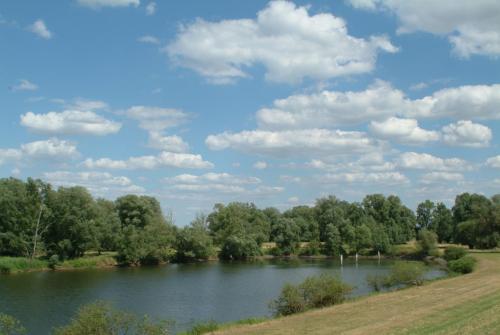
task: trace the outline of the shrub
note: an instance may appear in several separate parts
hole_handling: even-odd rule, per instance
[[[423,276],[425,272],[425,266],[418,262],[397,262],[391,269],[390,273],[384,286],[407,285],[421,285],[423,282]]]
[[[49,268],[54,270],[59,263],[60,263],[59,256],[57,255],[53,255],[49,258],[48,262],[48,266]]]
[[[189,331],[180,334],[185,335],[200,335],[210,333],[220,329],[220,328],[219,324],[214,321],[207,321],[209,322],[199,323],[193,326]]]
[[[293,314],[305,311],[312,308],[317,308],[329,306],[341,303],[345,300],[347,295],[352,291],[352,287],[344,283],[337,277],[325,274],[309,277],[305,279],[305,281],[298,285],[286,284],[283,288],[279,297],[270,304],[271,308],[276,316]]]
[[[369,286],[371,286],[374,291],[379,292],[383,287],[387,286],[388,276],[384,275],[377,274],[375,275],[368,275],[366,279]]]
[[[456,260],[465,256],[467,252],[466,251],[464,248],[460,247],[447,247],[445,250],[444,255],[444,259],[448,261]]]
[[[161,322],[157,323],[153,322],[147,317],[140,318],[128,313],[114,309],[107,304],[102,302],[96,303],[84,306],[77,312],[77,314],[68,325],[55,329],[54,335],[116,335],[129,333],[133,334],[150,335],[166,335],[167,333],[165,322]]]
[[[7,315],[0,313],[0,335],[19,335],[26,334],[26,330],[25,329],[18,320],[8,315]]]
[[[224,240],[219,255],[221,259],[232,260],[239,260],[246,259],[261,255],[261,250],[259,246],[256,241],[252,238],[243,236],[233,235]]]
[[[448,264],[449,269],[453,272],[465,274],[470,273],[474,270],[476,262],[476,261],[473,257],[469,256],[465,256],[458,259],[450,261]]]
[[[321,253],[321,249],[322,247],[320,242],[316,240],[315,240],[308,242],[306,246],[305,247],[300,249],[299,254],[305,256],[311,256],[320,255]]]
[[[427,255],[436,256],[437,250],[437,235],[433,232],[429,230],[425,229],[424,229],[420,231],[418,235],[419,239],[419,245],[423,254],[423,255]]]

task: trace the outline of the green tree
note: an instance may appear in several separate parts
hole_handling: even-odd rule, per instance
[[[417,228],[420,229],[427,229],[435,231],[437,229],[436,228],[433,223],[433,216],[432,214],[435,208],[435,204],[431,201],[429,200],[425,200],[425,201],[419,204],[417,208],[416,214]]]
[[[326,254],[331,256],[335,256],[339,255],[342,251],[342,242],[339,230],[338,229],[334,224],[330,224],[326,226],[325,239],[324,247],[325,253]]]
[[[261,250],[255,239],[241,234],[236,234],[230,236],[223,240],[219,254],[219,258],[227,260],[243,260],[261,255]]]
[[[363,224],[361,225],[356,227],[355,230],[355,237],[354,248],[356,252],[372,247],[373,240],[372,239],[372,233],[370,229],[367,225]]]
[[[300,235],[301,231],[299,226],[294,219],[288,218],[280,218],[274,227],[273,226],[272,234],[276,243],[277,250],[278,254],[283,255],[288,255],[295,254],[298,250],[300,246]]]
[[[421,231],[420,229],[418,236],[419,240],[419,244],[423,254],[426,255],[433,255],[436,253],[437,249],[437,235],[433,231],[426,229],[422,229]]]
[[[435,230],[438,236],[438,242],[451,242],[453,234],[453,218],[451,210],[446,207],[446,205],[440,202],[436,206],[432,213],[432,221],[436,230]]]
[[[193,222],[188,226],[178,231],[176,238],[175,249],[176,247],[176,257],[178,261],[206,260],[214,254],[214,249],[213,242],[208,230],[205,215],[199,214]]]

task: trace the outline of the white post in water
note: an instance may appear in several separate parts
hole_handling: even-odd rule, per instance
[[[342,267],[343,264],[343,254],[340,254],[340,261]]]
[[[380,264],[380,257],[381,259],[380,251],[378,251],[378,264]]]
[[[356,264],[358,261],[358,255],[357,251],[355,256]]]

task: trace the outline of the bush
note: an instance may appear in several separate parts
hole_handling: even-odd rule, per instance
[[[251,237],[239,236],[235,235],[229,237],[223,241],[219,255],[221,259],[230,260],[242,260],[262,255],[261,254],[261,250],[259,246],[255,240]]]
[[[352,287],[344,283],[337,277],[325,274],[321,274],[323,275],[308,277],[305,281],[298,285],[287,284],[284,286],[280,295],[277,299],[271,302],[270,306],[276,316],[287,315],[293,314],[305,311],[312,308],[317,308],[329,306],[341,303],[345,300],[347,295],[352,291]]]
[[[49,258],[48,262],[48,266],[49,268],[54,270],[59,263],[60,263],[59,256],[57,255],[53,255]]]
[[[84,306],[78,311],[76,316],[72,320],[69,325],[57,328],[54,333],[56,335],[116,335],[130,333],[130,334],[153,335],[166,335],[167,333],[165,322],[155,323],[146,317],[140,318],[128,313],[114,309],[101,301],[96,303]]]
[[[189,331],[180,334],[185,335],[200,335],[210,333],[220,329],[220,328],[219,324],[214,321],[208,321],[210,322],[199,323],[192,327]]]
[[[424,256],[426,255],[437,256],[437,235],[433,232],[429,230],[425,229],[424,229],[420,231],[418,235],[419,239],[419,245]]]
[[[366,279],[369,286],[371,286],[374,291],[379,292],[383,287],[387,286],[388,282],[388,276],[377,274],[375,275],[368,275]]]
[[[465,256],[458,259],[450,261],[448,264],[449,269],[453,272],[464,274],[470,273],[473,272],[473,271],[475,267],[476,261],[473,257],[469,256]]]
[[[391,271],[385,283],[385,286],[406,285],[421,285],[423,282],[423,276],[425,272],[425,266],[418,262],[397,262],[391,269]]]
[[[444,255],[445,256],[443,256],[446,261],[451,261],[459,259],[465,256],[467,252],[466,251],[464,248],[460,247],[447,247],[445,250]]]
[[[0,313],[0,335],[19,335],[26,334],[26,329],[22,326],[18,320],[8,315],[7,315]]]
[[[306,246],[305,247],[300,249],[299,254],[302,256],[311,256],[320,255],[321,253],[321,249],[322,247],[320,242],[316,240],[315,240],[308,242]]]

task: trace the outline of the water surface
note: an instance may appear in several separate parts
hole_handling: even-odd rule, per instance
[[[352,295],[357,296],[370,293],[371,289],[366,284],[367,274],[386,274],[389,270],[391,261],[362,260],[356,265],[354,261],[346,260],[342,268],[338,262],[331,260],[277,260],[236,263],[215,262],[196,264],[173,264],[159,267],[121,268],[56,272],[41,272],[0,276],[0,312],[9,314],[19,319],[32,335],[48,335],[53,327],[66,324],[81,305],[99,300],[109,301],[116,307],[138,313],[175,321],[173,331],[186,330],[196,323],[203,321],[227,322],[252,317],[270,316],[268,305],[270,301],[276,297],[285,283],[298,283],[304,280],[307,276],[327,273],[339,275],[344,281],[355,287]],[[434,277],[444,274],[438,271],[430,271],[427,276]]]

